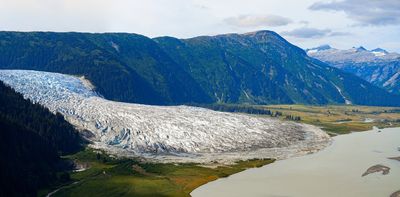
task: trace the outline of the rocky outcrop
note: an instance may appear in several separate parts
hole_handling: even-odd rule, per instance
[[[366,172],[363,173],[362,176],[363,177],[373,173],[380,172],[382,172],[382,175],[386,175],[389,174],[390,170],[390,168],[386,166],[379,164],[377,165],[375,165],[367,169]]]

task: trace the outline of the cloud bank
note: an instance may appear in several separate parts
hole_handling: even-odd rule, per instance
[[[299,38],[318,38],[330,36],[344,36],[351,35],[350,33],[344,32],[333,32],[332,30],[328,29],[321,29],[305,27],[301,27],[303,28],[299,28],[289,31],[284,31],[280,33],[283,35]]]
[[[344,0],[342,1],[334,1],[326,3],[324,2],[319,2],[315,3],[308,8],[314,10],[338,11],[342,11],[350,18],[356,21],[361,25],[372,25],[376,26],[391,25],[400,25],[400,0]]]

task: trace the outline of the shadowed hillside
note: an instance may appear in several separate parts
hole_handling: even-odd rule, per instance
[[[62,169],[61,162],[59,155],[73,153],[81,149],[82,141],[77,132],[70,124],[66,122],[62,116],[53,114],[43,107],[37,104],[31,104],[30,101],[24,99],[22,96],[0,82],[0,153],[2,160],[0,167],[0,196],[36,196],[37,189],[59,181],[64,181],[69,177],[56,173]]]

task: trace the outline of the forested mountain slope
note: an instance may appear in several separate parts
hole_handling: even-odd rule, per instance
[[[345,73],[307,56],[303,50],[289,43],[277,34],[270,31],[260,31],[255,33],[196,37],[189,39],[178,39],[170,37],[164,37],[152,39],[136,34],[114,33],[101,34],[34,32],[23,33],[19,32],[0,32],[0,68],[17,69],[29,69],[77,75],[83,75],[96,86],[96,90],[106,98],[111,100],[137,103],[169,105],[189,103],[247,103],[264,104],[287,103],[321,104],[334,103],[350,103],[364,105],[399,105],[400,97],[392,95],[350,74]]]
[[[303,50],[291,44],[274,32],[268,31],[261,31],[245,34],[230,34],[215,36],[206,36],[183,40],[166,37],[155,39],[173,59],[185,68],[200,84],[206,91],[214,94],[218,101],[228,102],[281,103],[299,103],[316,104],[339,103],[348,103],[368,105],[396,105],[400,104],[389,94],[352,75],[344,73],[337,69],[328,66],[307,56]]]
[[[79,150],[83,142],[75,129],[59,114],[55,115],[51,113],[43,107],[37,104],[33,104],[11,89],[0,82],[0,154],[2,159],[0,165],[0,196],[36,196],[37,189],[60,179],[56,174],[59,169],[60,157],[58,155],[72,153]]]

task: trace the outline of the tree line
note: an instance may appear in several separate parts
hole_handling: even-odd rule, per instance
[[[261,106],[244,105],[230,104],[214,103],[216,104],[189,104],[192,106],[201,107],[217,111],[227,112],[240,113],[252,114],[263,115],[268,115],[272,117],[280,117],[284,116],[284,114],[280,111],[272,111]],[[285,115],[285,120],[297,121],[301,121],[301,117],[299,116],[289,115]]]

